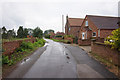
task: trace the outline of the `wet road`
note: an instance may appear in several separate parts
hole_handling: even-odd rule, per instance
[[[115,78],[117,77],[106,69],[105,70],[105,66],[101,65],[101,64],[90,57],[88,56],[86,52],[81,49],[81,48],[68,45],[56,42],[55,42],[51,40],[46,39],[47,42],[46,47],[41,48],[37,50],[34,54],[27,59],[27,62],[23,62],[6,78]]]
[[[54,42],[51,40],[46,40],[49,42],[48,45],[47,49],[46,50],[40,57],[36,62],[31,68],[25,75],[25,76],[22,77],[25,78],[77,78],[76,67],[76,63],[72,56],[69,54],[70,55],[66,55],[66,51],[68,53],[65,49],[66,48],[59,43],[55,42]]]

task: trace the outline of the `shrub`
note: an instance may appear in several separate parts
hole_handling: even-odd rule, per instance
[[[2,64],[8,64],[9,63],[9,59],[8,56],[2,55]]]
[[[29,42],[22,42],[21,46],[15,50],[18,52],[23,52],[28,49],[32,50],[34,48],[33,43]]]
[[[45,34],[45,36],[43,37],[50,39],[50,34]]]
[[[9,60],[9,64],[8,65],[10,66],[15,63],[14,62],[13,60]]]
[[[118,29],[117,29],[113,31],[112,30],[112,35],[106,38],[108,40],[104,42],[106,43],[104,44],[107,44],[112,45],[112,49],[113,48],[119,49],[117,50],[120,51],[120,28]]]
[[[64,37],[61,35],[57,35],[54,37],[59,38]]]

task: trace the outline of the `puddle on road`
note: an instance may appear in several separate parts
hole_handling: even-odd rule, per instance
[[[24,61],[21,62],[21,65],[25,63],[30,60],[30,58],[26,58],[22,60]]]
[[[72,62],[67,62],[69,64]]]
[[[67,55],[67,59],[70,59],[69,55],[68,57]]]
[[[47,41],[44,46],[44,47],[49,45]]]
[[[64,55],[68,55],[69,54],[64,51]]]

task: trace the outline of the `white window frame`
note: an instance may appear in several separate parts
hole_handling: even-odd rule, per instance
[[[100,37],[100,28],[98,31],[98,37]]]
[[[69,32],[71,30],[70,26],[69,28]]]
[[[88,26],[88,21],[89,20],[85,21],[85,26]]]
[[[82,32],[82,38],[84,41],[85,37],[85,32]],[[84,34],[84,38],[83,36]]]
[[[93,33],[97,34],[95,33],[97,32],[93,32],[92,35],[92,37],[97,37],[95,36],[97,35],[93,36]]]

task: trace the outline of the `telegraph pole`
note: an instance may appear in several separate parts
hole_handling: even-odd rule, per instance
[[[64,32],[64,15],[62,15],[62,32]]]

